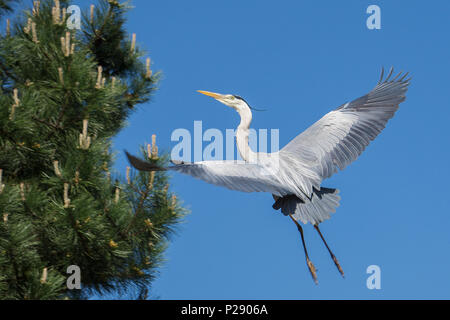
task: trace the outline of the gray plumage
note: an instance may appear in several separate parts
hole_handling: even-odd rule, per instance
[[[212,184],[243,192],[267,192],[273,194],[277,200],[273,208],[280,209],[285,214],[305,223],[309,222],[316,225],[330,218],[330,213],[334,212],[339,204],[338,190],[334,189],[321,188],[322,181],[352,163],[386,126],[387,121],[393,117],[401,102],[405,101],[405,96],[410,79],[406,79],[406,74],[400,73],[391,79],[393,68],[383,81],[383,71],[379,82],[371,92],[357,99],[347,103],[328,113],[302,133],[297,136],[278,152],[270,154],[253,152],[248,146],[248,130],[251,120],[251,112],[245,100],[235,98],[231,95],[221,95],[202,91],[237,110],[241,117],[241,123],[238,128],[236,137],[239,150],[244,161],[204,161],[193,163],[178,162],[166,169],[189,175]],[[143,165],[147,163],[127,154],[130,163],[139,170],[159,170],[153,165]]]

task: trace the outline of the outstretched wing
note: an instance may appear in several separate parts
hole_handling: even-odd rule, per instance
[[[279,196],[283,196],[292,193],[289,189],[281,185],[277,178],[265,169],[262,165],[247,163],[243,161],[206,161],[191,163],[176,161],[171,162],[175,165],[166,168],[160,167],[140,159],[131,155],[125,151],[131,165],[137,169],[143,171],[153,171],[172,170],[195,177],[209,183],[230,189],[245,192],[268,192]]]
[[[205,181],[205,182],[235,190],[245,192],[266,192],[281,196],[293,193],[288,188],[280,184],[279,179],[264,169],[261,165],[232,160],[230,161],[206,161],[191,163],[180,163],[170,167],[168,169],[183,173]]]
[[[336,172],[338,168],[342,170],[359,156],[365,148],[384,128],[388,120],[393,117],[400,103],[405,100],[405,96],[410,79],[405,79],[407,75],[400,72],[390,81],[393,71],[392,67],[387,78],[383,80],[383,71],[377,85],[371,92],[330,112],[286,145],[280,152],[280,156],[291,159],[296,159],[319,175],[322,180],[327,178]],[[318,189],[317,181],[313,185]],[[304,190],[311,194],[313,190]]]

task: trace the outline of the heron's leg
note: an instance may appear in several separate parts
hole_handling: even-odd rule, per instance
[[[327,243],[322,234],[317,224],[313,226],[315,227],[315,228],[318,232],[325,245],[331,256],[336,266],[343,277],[344,277],[344,273],[343,270],[340,265],[337,259],[327,244]]]
[[[303,246],[305,254],[307,265],[315,283],[317,284],[318,282],[317,276],[316,269],[312,262],[310,261],[307,250],[304,238],[303,230],[299,223],[291,216],[293,215],[289,215],[289,216],[296,225],[298,230],[300,233]]]

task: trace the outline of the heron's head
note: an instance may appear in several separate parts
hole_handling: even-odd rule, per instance
[[[197,91],[205,95],[212,97],[218,101],[234,109],[238,112],[240,113],[243,111],[251,109],[251,108],[245,100],[241,97],[236,95],[228,94],[222,94],[205,91],[199,90]]]

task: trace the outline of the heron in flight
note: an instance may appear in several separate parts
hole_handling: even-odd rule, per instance
[[[279,151],[271,153],[255,152],[249,147],[249,129],[252,119],[252,109],[244,99],[237,95],[198,91],[234,109],[240,116],[240,123],[236,131],[236,139],[237,147],[243,161],[228,160],[224,161],[203,161],[191,163],[172,160],[172,165],[164,168],[135,157],[126,152],[129,161],[134,168],[144,171],[170,170],[183,173],[216,185],[243,192],[266,192],[272,194],[275,202],[272,208],[279,210],[293,221],[300,233],[307,265],[315,283],[317,284],[316,268],[309,258],[304,238],[303,230],[299,222],[304,224],[311,223],[319,234],[340,273],[344,277],[344,273],[336,257],[329,247],[319,228],[319,224],[328,219],[339,205],[340,198],[338,189],[321,187],[322,181],[353,162],[384,128],[388,120],[392,118],[405,97],[411,78],[406,79],[407,75],[401,72],[392,78],[393,67],[385,79],[383,68],[380,79],[374,89],[364,96],[344,104],[327,114],[291,141]]]

